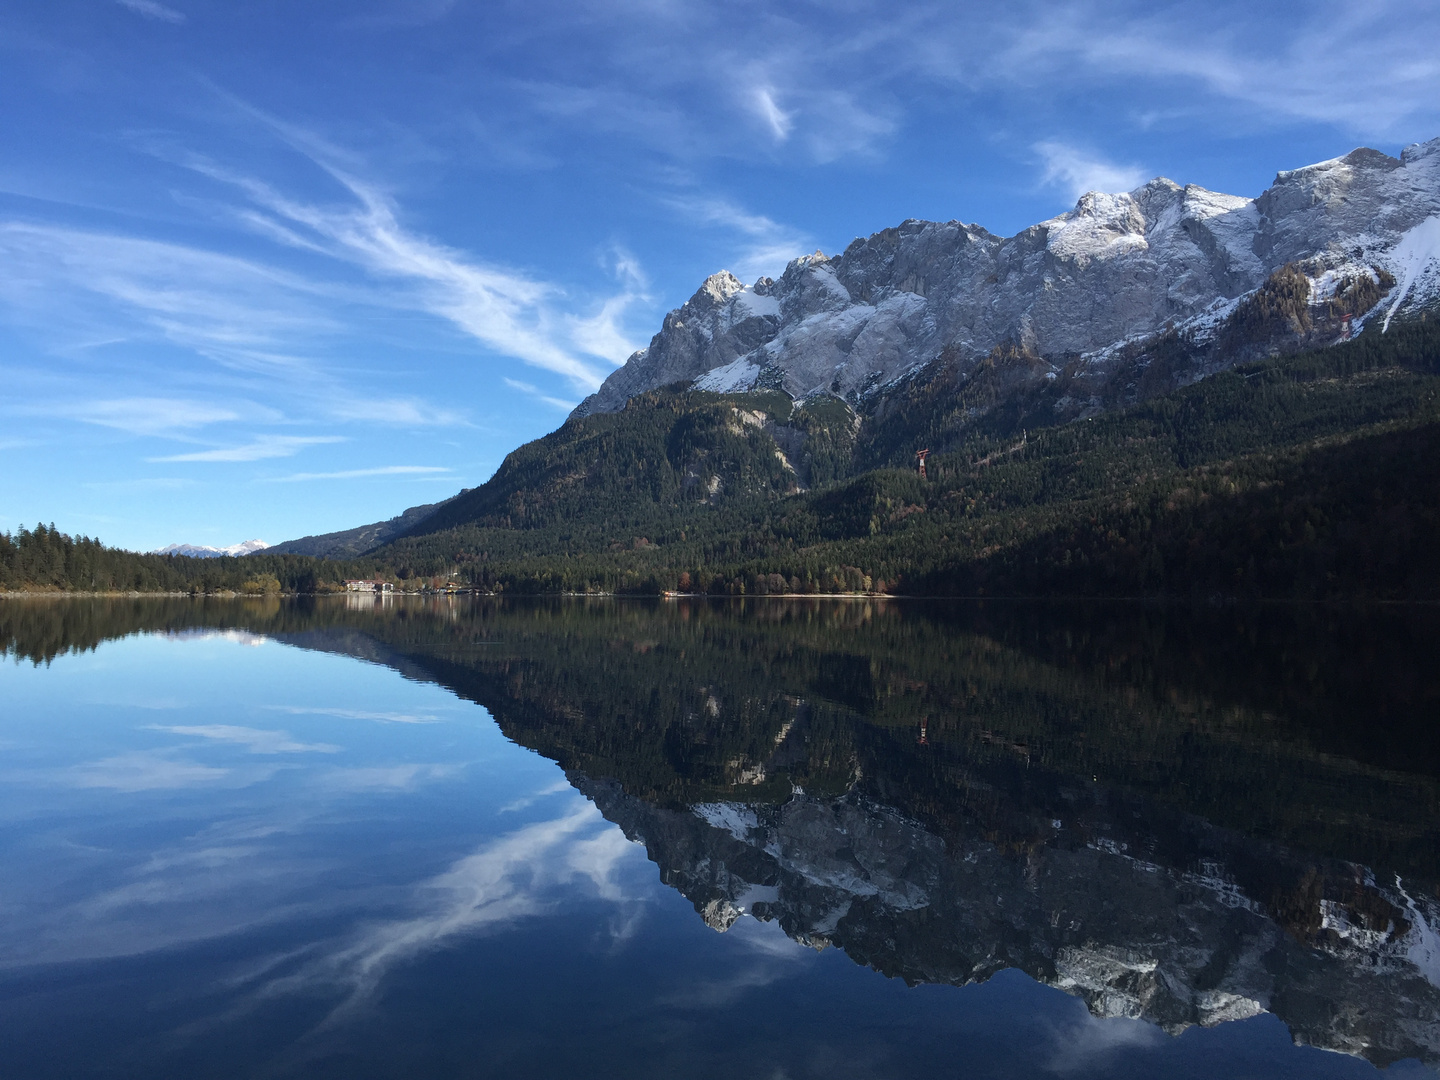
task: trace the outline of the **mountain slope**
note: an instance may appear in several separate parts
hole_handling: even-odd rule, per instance
[[[354,558],[418,526],[439,508],[464,495],[463,490],[461,495],[437,503],[415,506],[388,520],[337,532],[308,536],[274,545],[266,549],[273,554],[295,554],[337,559]]]
[[[732,396],[675,390],[642,394],[618,414],[601,414],[567,422],[559,430],[512,452],[489,482],[450,501],[406,535],[426,534],[463,525],[527,531],[554,529],[578,535],[594,524],[606,531],[672,519],[675,515],[757,499],[763,502],[800,491],[814,480],[831,480],[838,468],[829,446],[850,437],[855,419],[848,408],[796,408],[784,393],[772,392]]]
[[[1440,185],[1440,139],[1408,148],[1399,160],[1370,149],[1278,175],[1273,186],[1254,201],[1158,179],[1126,194],[1089,193],[1068,213],[1003,239],[974,224],[911,221],[852,243],[839,257],[818,253],[792,261],[778,281],[763,278],[748,288],[726,271],[710,277],[685,305],[667,315],[659,333],[575,410],[575,417],[616,410],[636,394],[684,381],[706,391],[781,388],[797,400],[832,392],[856,402],[883,385],[944,357],[964,375],[1000,348],[1018,351],[1033,361],[1026,384],[1070,373],[1075,391],[1061,409],[1062,418],[1100,409],[1146,372],[1143,339],[1164,332],[1181,335],[1192,347],[1248,336],[1265,349],[1268,326],[1255,322],[1253,309],[1235,320],[1240,301],[1287,267],[1304,299],[1297,317],[1322,308],[1318,320],[1295,319],[1288,329],[1311,345],[1338,340],[1351,330],[1343,316],[1362,318],[1399,279],[1399,301],[1424,305],[1440,284]],[[1150,375],[1149,393],[1165,392],[1245,356],[1227,347],[1201,362]]]
[[[1377,327],[1340,346],[1256,363],[1084,421],[1020,428],[1018,406],[992,409],[983,422],[947,427],[953,397],[933,382],[886,399],[883,422],[827,396],[795,408],[780,393],[720,395],[678,388],[641,395],[619,413],[583,416],[512,454],[497,475],[410,534],[371,554],[415,576],[462,573],[483,586],[532,591],[892,591],[928,594],[1018,594],[1440,597],[1440,321],[1426,317]],[[951,441],[930,457],[928,481],[913,471],[913,443],[936,432]],[[806,489],[798,462],[815,472],[817,459],[837,478]],[[1035,414],[1045,413],[1044,397],[1028,400]]]

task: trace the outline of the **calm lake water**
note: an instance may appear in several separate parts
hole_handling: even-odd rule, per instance
[[[395,600],[0,600],[0,987],[0,1077],[37,1077],[1295,1077],[1434,1076],[1440,1052],[1440,620],[1431,609],[1209,608],[984,603]]]

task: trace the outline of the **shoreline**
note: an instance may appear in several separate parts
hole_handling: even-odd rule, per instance
[[[138,599],[149,598],[249,600],[309,598],[324,599],[354,596],[423,599],[464,596],[528,600],[554,599],[608,599],[658,601],[699,600],[713,601],[756,600],[877,600],[941,602],[1065,603],[1088,602],[1172,604],[1215,606],[1264,605],[1313,606],[1341,606],[1358,605],[1426,608],[1440,606],[1440,600],[1399,600],[1360,597],[1313,599],[1172,596],[1012,595],[928,595],[881,593],[812,593],[722,594],[668,592],[656,594],[597,592],[498,593],[480,592],[305,593],[288,592],[257,594],[232,592],[198,593],[174,591],[154,592],[122,591],[0,590],[0,601],[47,599]]]

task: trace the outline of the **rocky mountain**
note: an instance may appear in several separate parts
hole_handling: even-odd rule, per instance
[[[831,393],[858,404],[941,361],[960,382],[996,355],[1024,361],[1009,391],[1060,380],[1067,392],[1054,396],[1053,415],[1061,420],[1178,387],[1240,360],[1344,339],[1378,309],[1384,318],[1440,296],[1440,138],[1406,148],[1399,159],[1364,147],[1333,160],[1278,174],[1273,185],[1255,200],[1157,179],[1124,194],[1086,193],[1071,211],[1005,239],[973,224],[913,220],[853,242],[837,257],[818,253],[793,260],[779,280],[763,278],[749,286],[723,270],[709,278],[686,304],[667,315],[659,332],[571,415],[616,411],[638,393],[683,382],[701,390],[781,389],[800,401]],[[1159,348],[1168,361],[1163,378],[1144,380]]]
[[[1436,594],[1434,457],[1440,436],[1435,390],[1440,364],[1440,138],[1392,158],[1371,149],[1281,175],[1254,201],[1156,180],[1124,195],[1087,194],[1071,212],[1004,239],[973,225],[913,221],[855,242],[840,256],[795,259],[781,278],[745,286],[728,273],[715,275],[557,431],[514,450],[486,484],[388,522],[278,545],[276,552],[377,558],[405,579],[456,577],[499,591],[897,592],[912,595],[1189,595],[1430,597]]]
[[[264,550],[273,550],[264,540],[254,539],[223,547],[187,544],[173,544],[157,550],[152,554],[171,555],[179,555],[198,558],[238,557]]]

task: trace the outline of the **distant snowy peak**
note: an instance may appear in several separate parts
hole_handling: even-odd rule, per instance
[[[634,395],[679,382],[708,390],[783,389],[797,399],[822,392],[856,397],[943,356],[976,365],[997,346],[1010,344],[1055,362],[1101,354],[1174,325],[1204,329],[1283,267],[1301,263],[1317,297],[1329,279],[1388,276],[1398,283],[1381,302],[1387,314],[1440,297],[1440,139],[1408,147],[1398,159],[1364,147],[1336,159],[1277,174],[1271,187],[1254,200],[1158,178],[1126,194],[1087,193],[1070,211],[1004,239],[974,224],[912,220],[854,242],[838,257],[817,253],[792,260],[778,281],[764,278],[747,287],[727,271],[710,276],[685,304],[667,315],[658,334],[577,408],[575,416],[618,410]]]
[[[268,544],[262,540],[253,539],[225,547],[220,547],[186,544],[175,544],[156,550],[154,554],[187,556],[198,558],[234,557],[248,555],[269,548]]]

